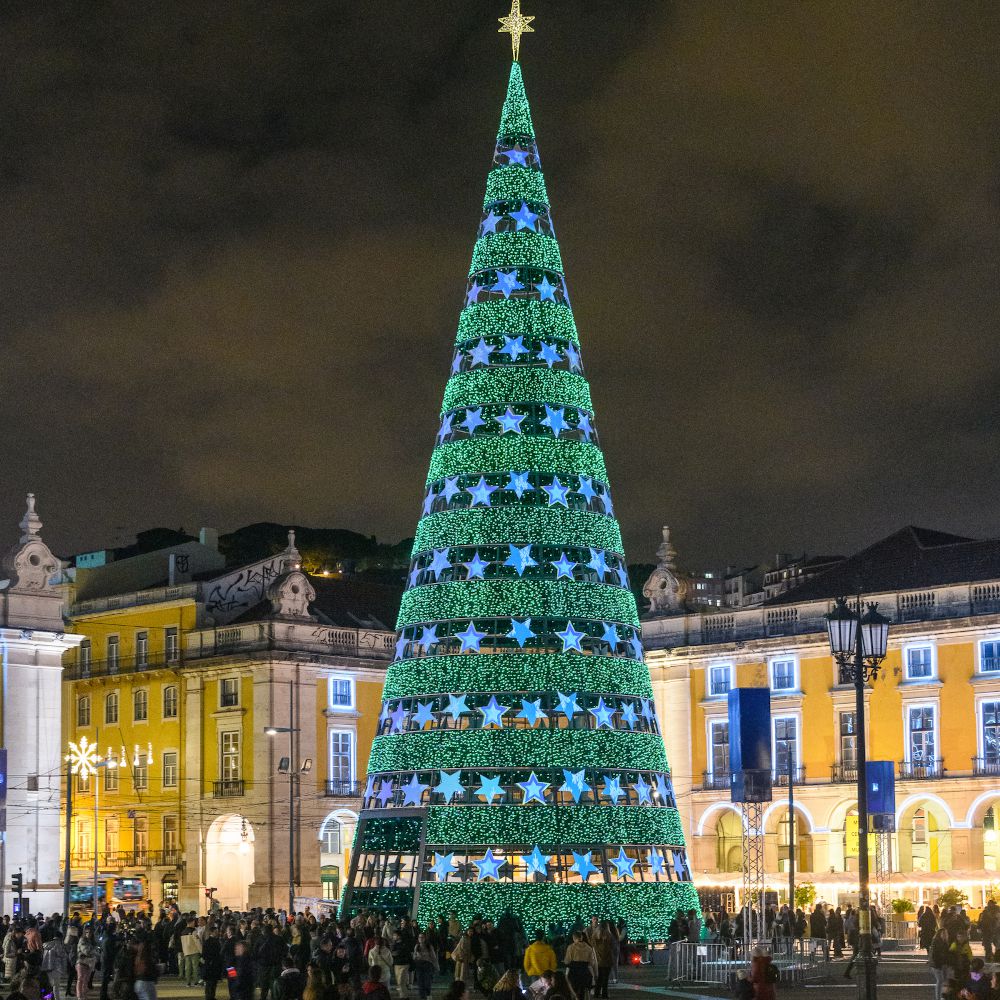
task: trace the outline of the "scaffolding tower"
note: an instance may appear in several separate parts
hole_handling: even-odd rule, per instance
[[[743,819],[742,844],[743,850],[743,939],[749,952],[757,943],[766,940],[765,894],[765,872],[763,822],[763,802],[750,800],[742,803]]]

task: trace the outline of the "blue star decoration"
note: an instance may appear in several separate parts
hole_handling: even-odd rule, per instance
[[[504,217],[495,213],[491,207],[489,214],[483,220],[481,226],[481,234],[491,233],[495,234],[497,223]]]
[[[501,786],[501,778],[497,776],[488,777],[484,774],[480,774],[480,786],[476,790],[476,794],[492,805],[495,798],[503,798],[504,792]]]
[[[372,797],[374,793],[374,775],[368,774],[367,781],[363,797],[366,801]]]
[[[619,637],[616,624],[608,622],[603,622],[604,630],[602,637],[602,641],[610,645],[612,653],[616,649],[619,641]]]
[[[599,872],[599,868],[592,863],[592,852],[580,853],[573,851],[574,862],[570,867],[571,870],[577,872],[583,882],[588,882],[590,874]]]
[[[592,558],[588,561],[587,566],[594,570],[600,577],[602,581],[608,569],[608,565],[606,559],[605,554],[602,550],[591,547],[588,547]]]
[[[562,640],[563,646],[562,652],[565,653],[573,650],[582,653],[581,641],[585,636],[584,632],[576,630],[571,622],[567,622],[566,630],[554,633]]]
[[[392,724],[390,731],[394,733],[403,731],[407,713],[401,701],[391,714]]]
[[[565,418],[565,410],[561,407],[554,407],[544,404],[547,416],[540,421],[541,424],[550,428],[557,439],[560,435],[561,431],[568,429],[568,424]]]
[[[402,659],[408,642],[407,638],[405,637],[405,633],[401,633],[395,644],[395,659],[398,660]]]
[[[565,783],[558,789],[562,792],[567,792],[571,794],[575,803],[578,804],[582,796],[593,789],[585,780],[585,770],[581,770],[577,772],[572,772],[567,769],[563,769]]]
[[[529,354],[530,352],[524,345],[522,335],[515,338],[505,335],[505,342],[503,347],[499,349],[499,353],[508,355],[513,363],[520,354]]]
[[[666,864],[662,854],[658,849],[653,848],[648,851],[648,861],[650,873],[655,876],[665,873],[666,868]]]
[[[538,845],[535,845],[531,854],[522,856],[522,859],[525,863],[528,875],[540,875],[544,877],[548,877],[548,867],[551,857],[543,855]]]
[[[514,291],[524,289],[524,284],[518,280],[516,268],[508,272],[497,271],[497,281],[495,285],[491,287],[491,291],[502,293],[507,300]]]
[[[535,288],[539,293],[539,301],[545,301],[547,300],[555,302],[555,294],[559,286],[553,284],[549,281],[547,276],[543,276],[542,281],[535,283]]]
[[[477,427],[484,426],[486,422],[481,418],[481,408],[469,408],[466,411],[465,419],[459,424],[464,427],[471,437]]]
[[[485,480],[485,476],[481,476],[480,481],[468,491],[471,493],[473,500],[472,506],[480,505],[488,507],[491,506],[491,496],[499,487],[489,486]]]
[[[620,707],[620,711],[622,719],[628,726],[630,730],[634,730],[638,720],[635,705],[631,702],[623,702]]]
[[[635,659],[642,661],[643,657],[643,649],[641,641],[638,634],[634,634],[629,641]]]
[[[470,355],[473,365],[479,364],[488,365],[490,356],[495,349],[490,345],[481,337],[479,341],[470,351]]]
[[[536,232],[536,225],[539,215],[532,212],[526,202],[522,202],[520,209],[516,212],[509,212],[510,218],[516,221],[516,232],[525,229]]]
[[[448,413],[443,417],[437,436],[438,442],[441,442],[452,433],[452,426],[454,418],[454,413]]]
[[[568,509],[568,502],[567,498],[568,486],[565,486],[559,481],[558,476],[554,476],[552,484],[543,488],[548,496],[548,506],[555,506],[560,504]]]
[[[524,793],[523,804],[526,805],[533,801],[537,801],[545,805],[545,792],[549,787],[549,783],[541,783],[533,771],[527,781],[517,783]]]
[[[419,565],[418,567],[415,563],[408,576],[408,589],[416,586],[419,575],[421,571]]]
[[[511,471],[509,481],[504,488],[514,492],[520,500],[524,493],[534,490],[529,481],[529,472],[521,472]]]
[[[393,781],[390,779],[381,781],[379,792],[376,796],[381,805],[384,809],[393,796],[394,792]]]
[[[432,561],[426,568],[435,575],[435,581],[440,580],[441,574],[446,570],[451,568],[452,564],[448,558],[448,549],[442,549],[440,550],[434,550]]]
[[[499,416],[494,418],[502,429],[501,433],[509,433],[522,434],[521,424],[527,418],[523,415],[515,415],[508,405],[505,413]]]
[[[598,495],[593,486],[593,481],[591,477],[581,475],[578,479],[580,484],[577,491],[590,503]]]
[[[462,492],[462,489],[457,485],[458,481],[458,476],[445,478],[440,495],[450,504],[451,499],[458,493]]]
[[[435,852],[435,861],[430,867],[431,871],[435,874],[437,881],[446,881],[449,874],[457,870],[457,867],[454,862],[454,853],[450,853],[446,855]]]
[[[666,805],[670,805],[670,791],[668,782],[665,774],[661,773],[656,775],[655,784],[656,793],[659,797],[662,803]]]
[[[456,637],[461,641],[460,653],[468,651],[479,652],[481,640],[485,637],[487,633],[477,631],[473,622],[470,622],[466,632],[456,633]]]
[[[626,567],[622,564],[618,565],[614,571],[618,579],[619,585],[623,588],[628,589],[629,585],[629,579]]]
[[[584,433],[585,439],[589,441],[593,433],[590,415],[582,410],[578,412],[577,429]]]
[[[609,859],[616,869],[616,876],[621,880],[628,878],[635,878],[634,868],[638,860],[631,858],[625,854],[624,848],[620,847],[618,856]]]
[[[462,351],[458,351],[454,355],[450,371],[452,375],[456,374],[460,372],[464,355]]]
[[[490,847],[483,858],[479,859],[473,859],[473,863],[478,869],[477,881],[481,881],[487,878],[492,878],[499,881],[499,872],[506,862],[504,858],[499,858],[494,855]]]
[[[556,580],[566,578],[573,581],[574,577],[573,571],[578,564],[568,558],[565,552],[562,552],[559,559],[551,563],[557,572]]]
[[[617,805],[619,799],[626,796],[621,786],[621,776],[613,776],[605,774],[605,782],[603,790],[605,796],[611,800],[613,805]]]
[[[389,718],[391,709],[388,701],[383,701],[381,712],[379,718],[379,729]]]
[[[531,702],[522,698],[521,703],[522,707],[516,718],[524,719],[528,722],[529,726],[534,727],[539,719],[547,720],[547,715],[541,708],[541,698]]]
[[[510,706],[504,706],[499,704],[495,695],[492,695],[489,702],[486,706],[480,707],[478,711],[483,714],[483,727],[487,727],[493,725],[503,728],[503,723],[502,718]]]
[[[462,564],[467,570],[467,580],[477,579],[485,579],[484,575],[485,569],[489,567],[490,563],[481,559],[477,549],[472,560]]]
[[[563,713],[568,720],[571,720],[576,713],[582,711],[577,703],[578,694],[575,692],[568,694],[557,692],[558,702],[555,711]]]
[[[579,352],[573,344],[569,343],[566,348],[566,358],[572,371],[579,371],[581,357]]]
[[[523,648],[527,639],[536,637],[536,633],[531,628],[531,620],[530,616],[523,621],[512,619],[512,630],[506,634],[506,637],[514,639],[520,648]]]
[[[435,724],[435,719],[433,709],[433,702],[418,702],[411,721],[421,730],[428,724]]]
[[[539,360],[546,362],[549,368],[552,368],[554,364],[559,362],[563,358],[555,345],[547,342],[540,342],[540,350],[536,357]]]
[[[425,515],[429,514],[436,498],[435,494],[431,491],[426,494],[423,503],[422,510],[422,514]]]
[[[640,804],[644,803],[652,805],[651,796],[651,787],[640,774],[638,778],[632,787],[635,789]]]
[[[654,714],[651,700],[644,698],[640,700],[641,709],[640,712],[641,716],[651,724],[654,720]]]
[[[483,290],[485,286],[480,286],[475,280],[469,288],[467,294],[466,305],[474,304],[478,302],[479,293]]]
[[[615,711],[610,706],[606,705],[602,695],[596,707],[588,710],[594,717],[597,724],[595,728],[599,729],[603,726],[613,730],[612,717]]]
[[[450,774],[443,770],[439,771],[440,780],[439,784],[434,787],[434,791],[442,795],[446,803],[450,802],[453,796],[457,795],[461,797],[463,794],[463,790],[461,782],[461,771],[456,771]]]
[[[518,576],[522,576],[526,568],[533,567],[538,565],[537,561],[531,556],[531,544],[521,547],[510,544],[510,553],[504,565],[514,568],[517,572]]]
[[[420,806],[422,801],[423,793],[431,786],[420,782],[415,772],[408,783],[401,785],[401,789],[404,796],[403,806]]]
[[[527,160],[531,153],[531,150],[522,150],[515,147],[500,154],[506,157],[509,165],[527,166]]]
[[[457,722],[460,717],[464,714],[470,712],[469,706],[467,704],[467,695],[461,695],[449,694],[449,702],[444,711],[447,714],[451,715],[453,722]]]

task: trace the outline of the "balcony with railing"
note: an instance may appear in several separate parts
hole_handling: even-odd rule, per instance
[[[856,763],[837,763],[832,766],[831,771],[831,781],[834,783],[857,783],[858,771]]]
[[[705,790],[729,790],[731,785],[731,773],[726,769],[725,771],[707,771],[703,772],[703,777],[702,788]]]
[[[976,757],[972,758],[972,766],[974,776],[1000,776],[1000,755],[989,755],[985,757]]]
[[[336,779],[334,780],[328,780],[325,785],[325,795],[328,797],[333,797],[356,798],[360,797],[365,786],[363,782]]]
[[[900,761],[898,766],[899,780],[925,780],[938,779],[945,776],[945,770],[943,766],[943,761],[939,758],[924,758],[920,760]]]
[[[98,852],[98,867],[103,871],[119,871],[135,868],[164,867],[174,867],[184,864],[184,851],[180,847],[163,850],[141,850],[106,852]],[[71,863],[74,868],[92,869],[94,862],[93,851],[71,854]]]
[[[787,770],[772,772],[772,782],[774,786],[788,787],[790,776],[796,785],[805,783],[805,769],[802,765],[791,769],[791,776]]]
[[[95,677],[105,677],[166,668],[173,669],[183,665],[179,650],[168,653],[149,653],[127,656],[121,655],[102,660],[84,660],[69,664],[65,668],[65,678],[74,680]]]
[[[224,798],[241,797],[245,795],[245,783],[244,779],[226,779],[213,782],[213,798]]]

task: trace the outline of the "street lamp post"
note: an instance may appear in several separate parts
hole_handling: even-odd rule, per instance
[[[99,910],[99,897],[98,893],[99,877],[98,850],[99,822],[99,783],[96,777],[100,767],[117,767],[118,763],[110,752],[107,759],[100,757],[96,743],[90,743],[84,735],[78,743],[69,742],[66,759],[69,764],[70,783],[73,776],[80,776],[88,780],[93,777],[95,790],[94,809],[94,851],[92,913],[92,919],[96,922]],[[67,802],[67,840],[67,869],[65,875],[64,900],[67,917],[69,910],[69,884],[71,875],[69,841],[71,834],[71,801]]]
[[[860,964],[859,993],[865,1000],[875,1000],[877,989],[875,963],[872,947],[868,847],[868,810],[867,797],[864,690],[868,680],[875,680],[887,649],[889,619],[878,613],[876,603],[869,603],[865,612],[860,594],[852,608],[843,597],[838,599],[832,612],[826,616],[831,650],[843,677],[850,675],[855,688],[857,741],[857,784],[859,839],[859,892],[858,923]]]
[[[264,731],[267,736],[274,736],[287,733],[289,738],[289,747],[288,756],[279,762],[278,773],[287,773],[289,780],[289,855],[288,912],[289,916],[293,913],[295,892],[295,791],[299,771],[306,772],[311,768],[311,759],[304,761],[300,767],[296,767],[294,752],[294,735],[301,731],[295,727],[285,727],[267,726]]]

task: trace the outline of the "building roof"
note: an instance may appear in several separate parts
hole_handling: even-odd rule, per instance
[[[858,592],[879,593],[1000,579],[1000,538],[979,540],[915,526],[907,526],[837,564],[829,570],[765,603],[769,605],[783,605],[850,595]]]

